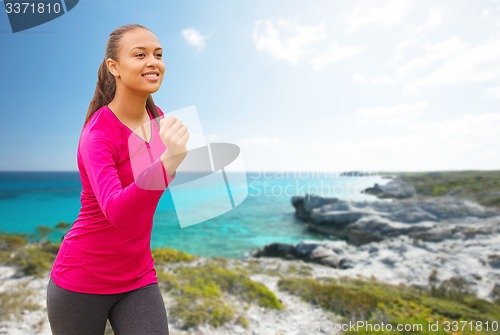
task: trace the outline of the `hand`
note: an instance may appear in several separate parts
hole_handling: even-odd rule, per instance
[[[186,145],[190,135],[189,134],[186,126],[179,120],[172,116],[169,116],[168,118],[160,120],[160,129],[159,133],[162,140],[166,147],[166,151],[162,155],[161,159],[167,172],[172,176],[177,168],[187,155],[187,147]]]

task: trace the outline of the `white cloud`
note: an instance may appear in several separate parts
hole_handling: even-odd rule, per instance
[[[387,107],[378,107],[361,109],[357,111],[356,116],[363,120],[365,122],[371,123],[376,122],[386,124],[402,124],[412,122],[419,118],[424,114],[428,104],[425,100],[419,102],[403,104]]]
[[[206,45],[206,41],[208,37],[201,34],[198,30],[191,28],[186,28],[188,29],[183,29],[181,33],[185,40],[188,44],[195,47],[198,51],[202,51],[205,47]]]
[[[381,124],[370,119],[362,123],[359,115],[340,114],[334,122],[327,122],[323,120],[314,127],[314,135],[298,136],[288,139],[271,136],[263,136],[248,138],[242,142],[249,143],[241,146],[247,170],[320,170],[339,171],[353,169],[372,171],[405,171],[475,169],[497,169],[500,165],[500,138],[497,134],[500,127],[500,113],[482,113],[448,117],[435,120],[431,119],[426,102],[420,101],[413,104],[402,104],[400,108],[393,107],[381,112],[387,117],[393,116],[399,111],[406,110],[400,114],[408,118],[406,124],[401,123],[396,126]],[[410,122],[412,110],[419,115],[426,114]],[[344,129],[353,123],[354,128]]]
[[[431,31],[435,29],[441,25],[444,19],[444,11],[442,8],[438,8],[434,7],[429,10],[427,21],[423,24],[417,27],[413,33],[418,34]]]
[[[488,80],[500,75],[500,63],[494,65],[495,57],[500,57],[500,40],[471,48],[458,36],[452,36],[441,41],[430,43],[426,43],[418,49],[423,53],[401,64],[391,65],[395,70],[391,73],[370,77],[357,73],[352,78],[354,82],[364,84],[396,84],[405,80],[408,84],[403,88],[407,91],[416,92],[418,88],[442,84],[449,84]],[[405,40],[399,43],[395,48],[395,63],[403,58],[403,50],[409,46],[410,42]]]
[[[368,77],[358,73],[355,73],[352,78],[353,82],[363,84],[393,84],[397,83],[397,78],[394,76],[383,75],[372,77]]]
[[[316,55],[311,59],[311,63],[312,67],[316,70],[320,70],[324,66],[330,63],[336,62],[345,59],[350,58],[360,53],[364,48],[360,46],[351,46],[345,45],[347,46],[338,46],[340,47],[333,46],[324,52]]]
[[[424,33],[429,33],[441,26],[444,21],[444,17],[445,9],[441,8],[434,7],[429,9],[427,20],[423,23],[416,26],[413,30],[413,35],[418,35],[416,36],[408,35],[409,38],[399,41],[396,45],[394,49],[395,53],[393,60],[395,62],[402,61],[405,57],[405,53],[411,48],[419,47],[424,37],[420,35]]]
[[[450,119],[438,121],[428,121],[417,123],[412,126],[414,133],[432,135],[431,140],[426,138],[427,146],[435,145],[443,149],[443,151],[457,155],[457,159],[461,156],[462,158],[477,154],[485,157],[490,156],[491,159],[495,158],[499,155],[494,151],[500,147],[500,139],[497,135],[500,128],[500,113],[482,113],[484,114],[474,115],[468,114],[455,119]],[[493,159],[487,163],[494,163]],[[479,160],[484,163],[487,161]]]
[[[371,171],[405,171],[475,169],[498,169],[500,161],[497,148],[500,148],[500,138],[497,134],[500,127],[500,113],[484,113],[476,115],[471,114],[439,120],[421,119],[395,129],[379,126],[373,132],[373,124],[367,123],[356,123],[356,131],[350,136],[339,137],[328,141],[314,141],[310,143],[301,143],[302,147],[307,149],[295,153],[302,155],[302,161],[317,168],[348,169],[357,169]]]
[[[397,71],[397,76],[400,77],[411,72],[422,70],[429,67],[438,61],[451,58],[460,54],[466,50],[467,46],[457,35],[436,43],[427,43],[424,47],[425,54],[422,56],[416,57],[399,67]]]
[[[210,142],[218,141],[222,140],[226,140],[230,137],[229,136],[228,134],[224,134],[217,133],[213,134],[210,134],[206,136],[206,139]]]
[[[406,87],[409,91],[424,87],[431,87],[439,85],[448,85],[468,83],[477,83],[491,81],[500,77],[500,37],[469,49],[461,53],[450,59],[438,68],[433,71],[427,76],[417,80]]]
[[[401,61],[404,57],[406,49],[407,49],[412,45],[413,41],[407,40],[403,40],[399,42],[394,49],[395,51],[394,62],[396,62]]]
[[[366,2],[356,7],[355,9],[348,13],[343,13],[343,16],[347,23],[351,32],[355,32],[364,27],[365,26],[376,24],[382,26],[393,26],[402,22],[412,8],[412,4],[411,1],[405,0],[393,0],[381,5],[377,1],[377,4],[367,8]]]
[[[499,99],[500,101],[500,86],[495,86],[497,87],[489,87],[486,91],[486,93],[496,99]]]
[[[319,70],[328,64],[352,57],[360,53],[364,49],[361,46],[337,45],[333,43],[327,48],[324,47],[327,41],[327,34],[323,23],[315,25],[300,25],[297,21],[281,19],[274,22],[267,19],[256,21],[254,31],[252,37],[257,50],[268,53],[275,59],[285,61],[290,64],[295,65],[302,61],[309,63],[314,69]]]
[[[281,138],[273,136],[254,136],[256,137],[244,138],[238,141],[239,144],[246,145],[267,146],[284,146],[287,144]]]
[[[275,59],[287,61],[291,64],[297,64],[299,60],[312,53],[314,49],[311,45],[326,38],[324,25],[310,26],[302,26],[293,21],[281,19],[275,23],[270,20],[258,20],[255,25],[255,29],[252,36],[255,45],[259,51],[268,51]]]

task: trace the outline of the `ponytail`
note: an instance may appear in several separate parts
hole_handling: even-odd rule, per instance
[[[110,103],[114,97],[116,90],[116,83],[115,79],[111,74],[107,67],[104,59],[99,68],[98,73],[98,78],[94,95],[89,105],[85,121],[85,125],[91,117],[97,110],[106,105]]]
[[[151,113],[154,119],[156,119],[159,124],[159,120],[158,122],[157,118],[160,116],[153,99],[152,95],[149,95],[146,102],[146,107]]]

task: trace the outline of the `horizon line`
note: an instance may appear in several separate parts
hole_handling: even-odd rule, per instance
[[[229,171],[226,172],[234,172],[259,173],[292,173],[303,172],[326,173],[361,173],[374,174],[381,173],[379,174],[392,173],[421,173],[425,172],[429,173],[436,172],[491,172],[499,171],[500,173],[500,168],[496,169],[448,169],[438,170],[434,169],[426,170],[371,170],[355,169],[333,170],[299,170],[301,169],[293,170],[251,170]],[[50,173],[79,173],[79,170],[0,170],[0,173],[39,173],[43,172]],[[193,171],[184,171],[187,172],[193,172],[195,173],[200,171],[191,170]]]

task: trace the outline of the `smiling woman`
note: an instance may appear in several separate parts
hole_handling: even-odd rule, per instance
[[[168,334],[168,325],[165,307],[159,288],[150,248],[153,216],[161,196],[176,175],[176,170],[187,154],[186,144],[189,138],[189,133],[181,121],[171,117],[164,119],[162,111],[154,104],[151,94],[160,88],[165,70],[161,46],[156,36],[148,29],[139,25],[126,25],[117,29],[110,34],[104,59],[99,70],[95,94],[90,104],[79,142],[77,157],[82,185],[80,214],[63,241],[53,266],[47,294],[47,304],[48,316],[53,334],[97,335],[104,334],[107,318],[116,334]],[[141,156],[149,158],[137,175],[132,169],[131,157],[128,138],[135,135],[147,152]],[[146,187],[153,184],[161,187]]]

